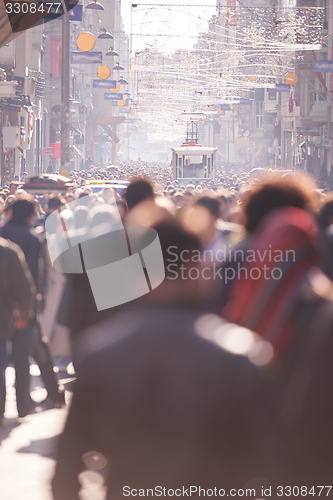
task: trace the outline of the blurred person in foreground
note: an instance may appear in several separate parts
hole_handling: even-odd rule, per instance
[[[277,414],[280,421],[275,433],[279,436],[281,463],[286,465],[280,484],[291,484],[309,487],[330,484],[333,458],[333,434],[332,430],[333,410],[333,285],[319,268],[321,236],[319,226],[311,214],[298,208],[284,207],[271,213],[264,218],[256,232],[256,237],[252,247],[257,259],[245,263],[240,277],[233,287],[229,301],[222,311],[223,317],[251,329],[274,345],[280,364],[280,392],[277,402]]]
[[[174,279],[166,266],[166,277],[163,283],[152,292],[126,307],[119,315],[96,326],[86,333],[83,351],[91,352],[82,363],[65,429],[60,440],[56,470],[52,485],[54,500],[77,500],[89,492],[89,478],[94,468],[96,480],[105,480],[107,490],[106,499],[119,499],[125,496],[123,487],[146,490],[158,486],[183,490],[192,485],[199,485],[203,488],[237,488],[258,486],[255,480],[259,476],[270,483],[270,462],[268,455],[272,434],[267,428],[271,423],[265,390],[264,369],[255,365],[268,363],[272,356],[272,347],[247,329],[240,329],[224,322],[218,316],[202,314],[202,298],[208,293],[206,281],[202,279],[190,280],[190,273],[194,266],[200,274],[200,263],[195,262],[186,267],[182,278]],[[171,218],[160,220],[153,226],[158,232],[165,261],[171,245],[177,248],[179,268],[182,263],[181,251],[202,251],[200,241]],[[246,338],[248,343],[241,356],[234,354]],[[226,348],[231,335],[235,338],[234,350]],[[257,352],[257,359],[251,358],[252,350]],[[96,490],[91,490],[93,497],[98,498]],[[192,492],[192,497],[197,498],[199,494]]]
[[[311,213],[316,212],[317,207],[316,202],[315,185],[311,179],[307,177],[299,175],[288,175],[277,178],[265,177],[260,180],[247,192],[242,207],[242,211],[240,218],[246,232],[244,237],[236,246],[232,246],[227,249],[226,257],[223,270],[223,279],[221,285],[220,311],[227,303],[234,285],[241,276],[238,269],[243,267],[247,263],[243,260],[251,250],[256,241],[257,231],[261,222],[266,215],[277,209],[289,206],[299,208]]]
[[[255,238],[251,248],[246,254],[239,276],[232,289],[230,299],[224,308],[222,313],[225,318],[252,329],[271,342],[283,357],[293,341],[291,335],[295,331],[298,312],[302,315],[302,303],[307,296],[305,292],[317,280],[330,283],[319,269],[320,230],[313,216],[307,212],[293,207],[285,207],[272,212],[265,217],[257,229]]]
[[[330,279],[333,279],[333,213],[333,195],[330,194],[326,196],[325,200],[320,209],[318,216],[318,222],[322,230],[323,234],[323,269],[324,271]]]

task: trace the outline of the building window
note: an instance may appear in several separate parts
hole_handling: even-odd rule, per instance
[[[268,100],[274,100],[275,102],[276,98],[276,92],[268,92]]]

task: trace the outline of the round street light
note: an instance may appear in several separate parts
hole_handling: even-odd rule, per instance
[[[76,40],[77,46],[80,50],[84,52],[88,52],[92,50],[94,48],[95,44],[95,39],[94,37],[91,33],[87,32],[86,32],[79,34]]]
[[[115,57],[120,55],[113,49],[113,47],[104,55],[109,56],[113,56]]]
[[[120,71],[120,70],[124,70],[124,66],[123,68],[119,63],[118,61],[115,66],[114,65],[113,70]]]
[[[86,7],[86,9],[100,10],[103,11],[104,9],[103,5],[95,0],[93,2],[89,3]]]
[[[104,80],[108,78],[110,76],[111,72],[110,68],[107,66],[103,65],[98,67],[97,72],[98,77]]]
[[[113,39],[113,36],[108,32],[104,29],[102,29],[100,35],[99,34],[98,39]]]

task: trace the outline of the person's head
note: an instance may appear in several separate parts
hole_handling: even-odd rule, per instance
[[[88,207],[87,207],[83,205],[76,207],[74,210],[74,221],[75,229],[81,229],[85,227],[89,220],[89,211]]]
[[[114,188],[110,188],[108,187],[103,189],[100,195],[101,197],[105,202],[110,204],[114,203],[115,200],[119,199],[119,196],[117,190]]]
[[[135,206],[144,201],[154,198],[154,191],[152,185],[149,180],[143,179],[133,179],[127,187],[124,197],[127,203],[129,210],[132,210]]]
[[[61,208],[64,204],[63,200],[57,196],[52,196],[48,201],[46,212],[49,214]]]
[[[320,225],[324,232],[327,228],[327,227],[333,224],[333,194],[329,194],[331,195],[328,195],[325,201],[321,207],[317,218]]]
[[[91,229],[103,224],[109,225],[111,227],[114,225],[117,215],[114,208],[110,205],[105,203],[102,204],[98,203],[90,210],[90,223],[89,225]]]
[[[184,207],[188,207],[194,204],[195,200],[195,198],[191,191],[187,191],[183,193],[181,200],[181,206]]]
[[[19,199],[13,202],[11,207],[12,215],[12,219],[18,221],[23,222],[30,225],[35,217],[35,202],[25,199]]]
[[[227,202],[227,198],[223,190],[221,190],[221,191],[217,193],[217,200],[219,204],[219,216],[223,219],[225,218],[226,212]]]
[[[9,191],[11,195],[14,195],[16,191],[18,188],[18,183],[16,182],[11,182],[9,186]]]
[[[191,183],[189,183],[186,187],[186,191],[189,192],[191,192],[195,190],[195,186]]]
[[[207,196],[203,196],[196,201],[196,205],[205,207],[209,212],[211,215],[213,220],[215,220],[219,218],[219,203],[217,199],[212,197]]]
[[[70,203],[74,201],[75,201],[75,197],[74,194],[70,193],[67,193],[64,197],[64,199],[66,203]]]
[[[284,207],[294,207],[311,212],[315,211],[316,207],[316,200],[314,194],[315,190],[315,186],[312,180],[307,177],[299,175],[291,175],[278,178],[266,178],[255,184],[247,195],[247,199],[242,207],[243,212],[242,217],[246,230],[250,233],[255,232],[263,217],[273,210]]]
[[[202,269],[200,259],[192,257],[195,253],[196,257],[202,253],[202,246],[200,240],[192,233],[184,228],[180,221],[173,217],[169,217],[156,222],[152,227],[157,231],[162,251],[165,269],[165,278],[162,284],[145,297],[144,302],[148,301],[152,303],[171,304],[195,306],[202,306],[204,299],[210,288],[210,283],[206,281],[202,278]],[[189,259],[184,260],[184,255],[189,256]]]
[[[4,208],[7,219],[12,217],[12,207],[15,201],[16,200],[15,195],[8,195],[5,202],[5,206]]]

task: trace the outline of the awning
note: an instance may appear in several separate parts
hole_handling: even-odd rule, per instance
[[[37,9],[35,13],[28,12],[22,15],[21,10],[17,13],[7,14],[4,0],[0,0],[0,47],[4,46],[9,42],[14,39],[18,36],[24,31],[28,29],[37,24],[37,22],[41,20],[45,17],[47,9],[44,9],[45,13],[43,13]]]

